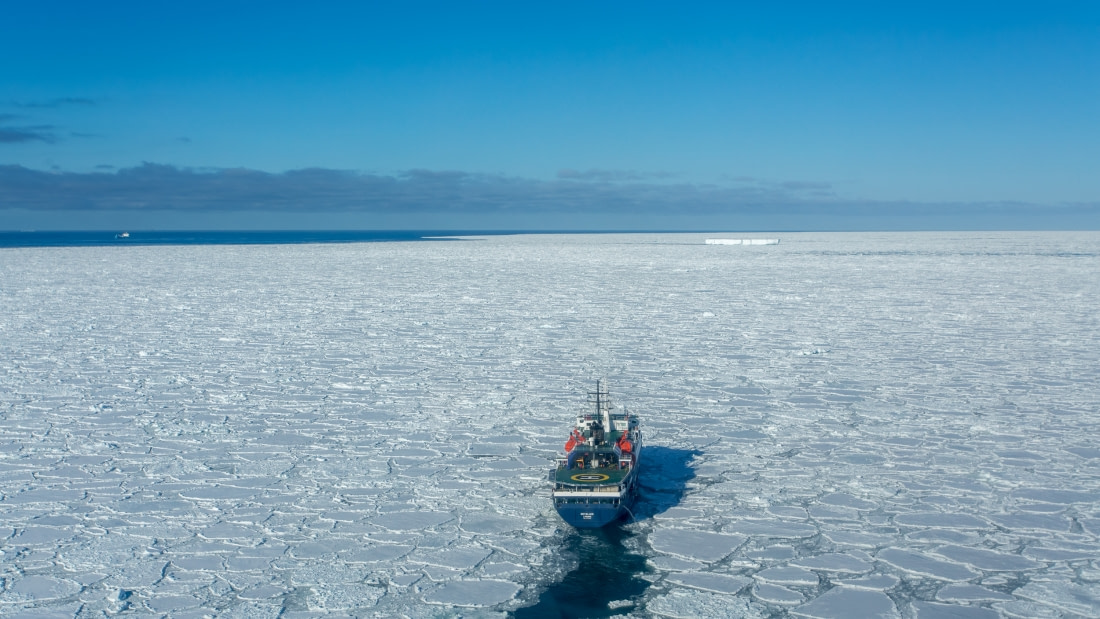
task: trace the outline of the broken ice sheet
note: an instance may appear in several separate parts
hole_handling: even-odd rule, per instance
[[[799,586],[816,586],[819,581],[818,575],[812,571],[797,567],[787,566],[780,566],[767,568],[754,574],[753,577],[763,582]]]
[[[876,555],[877,559],[904,571],[920,576],[949,581],[963,581],[978,577],[979,573],[957,563],[940,560],[915,552],[898,549],[885,549]]]
[[[850,573],[857,574],[871,571],[873,564],[867,561],[849,555],[833,553],[825,553],[800,559],[794,562],[793,565],[814,570],[825,572]]]
[[[669,576],[668,581],[677,584],[706,591],[731,594],[736,593],[750,584],[752,579],[742,576],[702,572],[678,572]]]
[[[892,618],[901,616],[892,600],[882,592],[843,587],[832,589],[805,604],[795,607],[790,611],[794,616],[818,619],[840,619],[852,617],[871,617]]]
[[[758,582],[753,585],[752,594],[755,598],[767,603],[780,605],[782,606],[800,604],[805,600],[805,596],[798,592],[779,585]]]
[[[472,607],[496,606],[511,599],[522,588],[518,585],[507,581],[487,579],[480,580],[451,581],[427,592],[424,596],[425,601],[430,603]]]
[[[566,532],[546,498],[545,474],[593,378],[609,373],[617,401],[639,412],[649,447],[692,451],[681,470],[646,481],[631,551],[646,555],[652,586],[628,612],[701,616],[732,607],[747,615],[827,613],[827,587],[893,595],[902,614],[946,613],[976,604],[1008,616],[1095,614],[1081,596],[1100,579],[1093,559],[1100,550],[1100,477],[1092,416],[1100,403],[1094,284],[1100,240],[1094,233],[836,234],[792,234],[768,253],[707,252],[693,235],[513,235],[460,243],[210,247],[5,249],[0,293],[0,562],[7,568],[3,603],[22,611],[74,615],[69,597],[52,597],[48,581],[66,591],[71,580],[90,615],[159,609],[183,616],[222,612],[255,616],[335,613],[383,616],[453,614],[467,581],[511,582],[496,605],[458,612],[502,613],[533,600],[568,569],[556,557]],[[794,567],[816,574],[818,586],[763,581],[769,569]],[[689,574],[708,590],[671,582],[674,574]],[[717,592],[741,577],[753,582],[736,593]],[[724,536],[680,539],[670,530]],[[447,548],[474,549],[450,560]],[[22,584],[16,577],[56,578]]]
[[[918,619],[998,619],[999,615],[996,611],[986,608],[963,605],[946,604],[931,602],[918,601],[913,604]]]
[[[25,575],[25,576],[13,578],[0,594],[0,600],[10,603],[33,601],[49,601],[68,597],[77,593],[82,589],[81,585],[73,580],[39,575]]]
[[[956,561],[984,571],[1005,571],[1016,572],[1037,569],[1045,565],[1017,554],[1013,554],[986,549],[951,545],[935,548],[935,553]]]
[[[942,587],[937,593],[935,597],[939,600],[947,602],[972,602],[1013,600],[1012,596],[976,585],[968,584],[953,584]]]
[[[703,531],[680,529],[658,529],[649,535],[649,542],[655,551],[687,559],[708,562],[716,561],[728,555],[746,540],[745,536],[732,535]]]
[[[763,619],[770,615],[764,607],[740,597],[723,595],[688,589],[676,589],[651,599],[646,606],[646,610],[659,616],[674,619],[696,619],[700,617],[712,617],[727,616],[748,619]]]

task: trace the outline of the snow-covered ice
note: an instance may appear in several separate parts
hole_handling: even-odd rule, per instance
[[[712,245],[778,245],[779,239],[756,238],[742,239],[718,238],[709,238],[705,240],[705,244]]]
[[[604,608],[640,616],[951,617],[1048,617],[1100,615],[1100,287],[1100,235],[1093,233],[803,233],[758,250],[718,251],[700,235],[501,236],[447,242],[328,245],[0,249],[0,615],[98,616],[124,613],[183,616],[494,616],[530,604],[575,566],[560,551],[571,532],[551,510],[545,474],[594,378],[609,376],[614,397],[644,419],[643,486],[628,551],[646,556],[648,588],[637,598],[608,597]]]

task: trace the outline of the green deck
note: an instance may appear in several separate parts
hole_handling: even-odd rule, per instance
[[[555,483],[560,484],[587,486],[618,486],[630,472],[630,468],[620,468],[618,457],[613,450],[605,447],[594,449],[583,447],[578,447],[580,455],[577,460],[584,460],[584,467],[562,468],[557,469],[554,478]],[[602,461],[606,466],[592,466]]]
[[[572,469],[560,468],[556,470],[555,482],[561,484],[588,486],[605,486],[609,485],[616,486],[621,483],[631,469],[624,469],[608,467],[606,468],[586,468],[582,469],[576,468]]]

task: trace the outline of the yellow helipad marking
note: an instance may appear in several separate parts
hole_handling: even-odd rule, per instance
[[[576,474],[571,477],[572,481],[585,482],[599,482],[608,480],[610,476],[603,474]]]

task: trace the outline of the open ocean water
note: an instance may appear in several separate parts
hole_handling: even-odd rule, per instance
[[[481,235],[476,242],[423,243],[418,232],[407,238],[305,238],[275,242],[176,240],[148,244],[129,238],[0,247],[0,616],[487,617],[1076,617],[1100,616],[1100,318],[1100,233],[791,233],[772,246],[707,245],[703,234]],[[637,519],[597,533],[573,531],[552,510],[546,475],[595,379],[607,376],[613,401],[640,416],[646,436]]]

